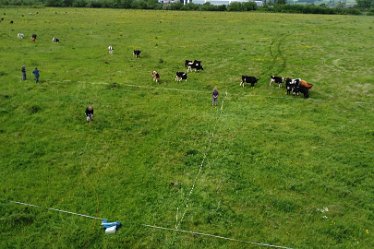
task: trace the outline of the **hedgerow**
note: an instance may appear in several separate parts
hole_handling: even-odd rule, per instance
[[[41,0],[37,1],[27,0],[0,0],[0,6],[36,6],[34,5],[53,7],[75,7],[98,8],[112,8],[135,9],[157,9],[172,10],[195,11],[232,11],[236,12],[249,11],[259,11],[266,12],[289,13],[318,14],[360,15],[362,14],[373,15],[373,10],[370,4],[363,5],[360,1],[355,7],[347,7],[340,5],[334,7],[330,7],[323,4],[319,5],[309,4],[286,4],[280,1],[279,1],[274,4],[265,5],[259,8],[254,2],[232,2],[228,5],[214,5],[208,2],[204,4],[196,4],[192,3],[184,4],[180,2],[164,4],[159,2],[156,0],[99,0],[95,1],[91,0]]]

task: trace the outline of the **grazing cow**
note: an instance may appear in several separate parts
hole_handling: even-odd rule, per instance
[[[18,39],[22,40],[23,38],[24,40],[24,34],[22,33],[18,33],[17,35]]]
[[[300,84],[299,84],[294,88],[294,92],[298,95],[300,93],[302,93],[304,97],[305,98],[309,98],[309,89]]]
[[[183,72],[176,72],[176,76],[175,80],[181,82],[179,81],[186,80],[187,80],[187,73]]]
[[[13,24],[15,22],[12,20],[11,19],[10,24]]]
[[[295,89],[299,86],[300,82],[301,79],[297,78],[296,79],[286,78],[285,83],[286,81],[286,94],[289,95],[292,93],[292,94],[296,94],[296,93]]]
[[[203,70],[203,68],[201,62],[201,61],[196,60],[192,61],[188,60],[185,60],[185,66],[186,66],[188,71],[196,71]]]
[[[37,35],[36,34],[32,34],[31,37],[31,39],[34,43],[36,41]]]
[[[313,86],[313,84],[307,82],[307,81],[300,79],[299,82],[298,86],[295,88],[295,92],[298,93],[302,93],[304,97],[305,98],[309,98],[309,91]]]
[[[285,80],[286,90],[286,94],[289,95],[290,95],[293,90],[294,86],[295,85],[291,83],[294,81],[290,78],[286,78]]]
[[[203,68],[201,62],[202,61],[194,60],[193,65],[192,63],[191,69],[195,71],[203,70]]]
[[[309,90],[312,86],[313,85],[299,78],[295,79],[286,78],[286,90],[287,95],[291,95],[289,94],[293,93],[293,95],[299,95],[299,93],[302,93],[305,99],[309,97]]]
[[[159,83],[160,79],[160,75],[157,71],[153,71],[152,73],[152,77],[153,81],[156,81],[154,82]]]
[[[248,76],[242,75],[242,79],[240,85],[241,86],[243,86],[244,88],[245,84],[250,84],[252,88],[253,86],[254,88],[255,83],[257,83],[258,79],[256,77],[252,76]]]
[[[108,47],[108,50],[109,54],[113,54],[113,48],[110,44]]]
[[[308,82],[304,80],[300,80],[300,85],[305,88],[310,89],[312,88],[313,84],[309,83]]]
[[[59,43],[60,39],[59,41],[59,38],[53,37],[52,40],[52,42]]]
[[[282,85],[284,79],[283,77],[275,76],[272,75],[270,81],[269,85],[270,87],[271,83],[275,83],[278,84],[279,87],[281,87],[281,83]]]
[[[193,62],[194,61],[189,60],[185,60],[185,67],[188,68],[191,66],[192,66]]]
[[[141,51],[139,50],[133,50],[133,56],[139,58],[140,56]]]

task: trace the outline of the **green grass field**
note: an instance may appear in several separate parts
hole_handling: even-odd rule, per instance
[[[266,246],[146,227],[141,224],[153,225],[171,229],[201,232],[248,242],[264,243],[292,248],[374,248],[374,173],[373,169],[374,153],[374,58],[373,35],[374,21],[373,17],[271,14],[115,10],[101,9],[4,8],[0,12],[0,55],[0,248],[260,248]],[[285,95],[285,87],[269,86],[269,78],[272,74],[302,78],[314,84],[309,99]],[[104,234],[99,221],[46,209],[55,208],[122,222],[123,226],[115,235]],[[189,73],[187,82],[177,83],[174,79],[176,71],[184,71],[184,59],[201,59],[205,71]],[[254,87],[239,88],[241,74],[256,75],[261,81]],[[84,111],[88,103],[95,107],[95,121],[86,123]],[[214,86],[220,91],[218,108],[211,107],[211,93]],[[41,72],[41,84],[34,84],[31,71],[37,66]],[[151,79],[152,69],[161,72],[161,84],[157,85]],[[21,67],[25,63],[28,80],[21,82]],[[142,49],[141,59],[132,57],[132,49]],[[10,201],[18,201],[36,205],[40,208],[18,205]],[[23,41],[16,37],[20,31],[27,35]],[[30,39],[31,33],[39,35],[35,44]],[[111,44],[114,48],[113,56],[108,54],[107,47]],[[60,38],[60,44],[50,42],[53,36]]]

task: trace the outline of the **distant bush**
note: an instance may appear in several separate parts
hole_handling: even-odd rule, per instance
[[[74,2],[76,1],[74,0],[46,0],[45,3],[46,6],[55,7],[72,7]]]
[[[361,15],[362,13],[359,9],[355,8],[349,8],[345,9],[346,14],[345,12],[345,14],[356,15]]]
[[[226,11],[227,9],[226,5],[219,5],[218,7],[217,5],[217,10],[220,11]]]
[[[227,8],[228,11],[241,11],[242,9],[242,4],[239,2],[231,2]]]
[[[147,5],[145,1],[141,0],[136,0],[132,2],[131,7],[133,9],[146,9],[147,7]]]
[[[103,2],[96,1],[94,2],[89,2],[87,5],[87,7],[97,8],[101,8],[104,7],[102,3]]]
[[[183,5],[183,4],[179,2],[180,3],[174,3],[169,5],[165,5],[169,8],[166,9],[173,10],[181,10],[181,9]]]
[[[187,4],[182,6],[181,9],[182,10],[199,10],[199,6],[195,4],[191,3],[189,3]]]
[[[0,6],[4,6],[8,5],[13,6],[11,5],[18,6],[23,6],[21,5],[29,6],[44,5],[44,4],[43,0],[35,0],[37,1],[29,0],[0,0]]]
[[[133,0],[117,0],[119,1],[115,1],[114,5],[115,7],[113,8],[124,8],[128,9],[131,8],[131,7]]]
[[[277,5],[269,6],[265,6],[266,11],[273,12],[295,13],[299,13],[318,14],[335,14],[335,10],[334,9],[323,6],[307,5],[298,5],[300,4],[294,5],[281,5],[275,4]]]
[[[359,8],[364,9],[368,10],[366,9],[374,8],[374,1],[372,0],[356,0],[357,6]]]
[[[252,2],[243,2],[245,3],[237,2],[231,2],[227,8],[228,11],[252,11],[257,9],[257,7],[256,3]]]
[[[72,7],[85,7],[87,6],[87,2],[84,0],[77,0],[73,2]]]
[[[264,10],[268,12],[294,13],[315,14],[347,14],[360,15],[361,11],[355,8],[347,8],[339,6],[338,8],[332,8],[328,7],[325,5],[300,5],[302,4],[291,5],[277,4],[275,5],[270,6],[268,5],[263,7]]]
[[[244,2],[246,3],[242,3],[242,7],[244,11],[253,11],[257,9],[257,7],[256,3],[252,2]]]

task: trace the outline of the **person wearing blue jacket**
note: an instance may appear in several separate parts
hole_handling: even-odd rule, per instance
[[[35,79],[35,83],[39,83],[40,72],[37,67],[36,67],[33,72]]]

